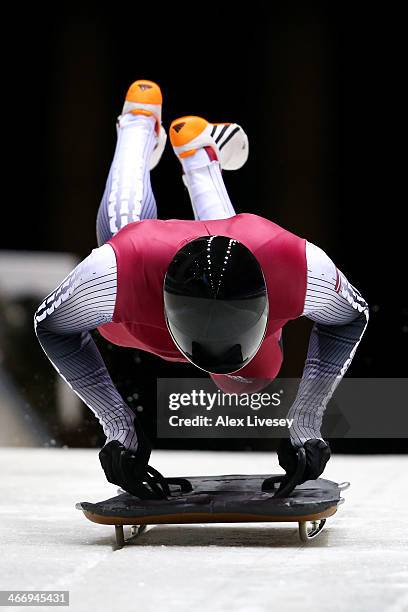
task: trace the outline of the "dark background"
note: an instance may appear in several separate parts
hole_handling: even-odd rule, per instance
[[[172,119],[185,114],[197,114],[215,122],[234,121],[243,125],[250,139],[250,156],[247,165],[237,173],[223,173],[235,210],[262,214],[323,248],[369,302],[372,320],[347,376],[362,377],[407,377],[408,306],[405,269],[406,253],[403,215],[407,196],[397,188],[400,152],[400,83],[404,73],[397,14],[367,6],[332,9],[318,3],[254,3],[239,12],[230,3],[209,4],[208,9],[180,4],[164,9],[157,3],[141,8],[118,4],[115,10],[77,11],[61,3],[56,14],[34,6],[11,14],[2,26],[10,38],[4,50],[4,82],[8,106],[3,117],[3,146],[8,158],[3,195],[3,230],[1,249],[67,251],[84,258],[96,245],[95,218],[116,141],[115,118],[120,112],[129,83],[141,77],[158,81],[164,94],[163,123],[167,129]],[[49,422],[59,444],[100,445],[105,440],[89,409],[84,409],[84,424],[75,434],[58,431],[53,419],[54,373],[31,333],[22,346],[15,330],[12,361],[15,375],[28,399]],[[144,353],[111,347],[99,342],[115,381],[125,398],[136,392],[144,425],[154,438],[156,377],[200,375],[191,366],[168,364]],[[152,178],[160,218],[193,218],[182,182],[179,164],[169,145]],[[280,376],[301,376],[311,322],[298,320],[285,327],[285,362]],[[406,439],[396,440],[332,441],[336,451],[407,451]],[[253,448],[273,447],[273,441],[201,441],[160,442],[160,447]],[[35,305],[27,304],[29,327]]]

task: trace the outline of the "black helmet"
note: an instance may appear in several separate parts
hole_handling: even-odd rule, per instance
[[[188,360],[198,367],[210,373],[222,374],[235,372],[243,367],[254,357],[262,342],[266,330],[268,314],[268,301],[265,280],[260,266],[254,255],[239,241],[223,236],[206,236],[190,241],[177,252],[170,264],[164,279],[164,295],[165,317],[168,328],[175,343]]]

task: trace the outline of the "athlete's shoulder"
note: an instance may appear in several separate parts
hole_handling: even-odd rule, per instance
[[[274,235],[281,233],[282,234],[289,234],[298,237],[294,233],[278,224],[270,219],[256,214],[250,213],[241,213],[235,216],[239,223],[248,224],[248,227],[255,226],[262,228],[263,226],[266,230],[273,231]]]

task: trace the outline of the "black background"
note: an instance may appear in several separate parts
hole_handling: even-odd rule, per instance
[[[116,4],[114,9],[76,10],[72,4],[58,4],[58,13],[36,7],[11,10],[3,25],[3,81],[6,105],[3,117],[3,152],[7,160],[3,182],[3,230],[1,248],[18,250],[65,251],[84,257],[96,246],[95,218],[116,141],[115,118],[120,112],[129,83],[141,77],[159,82],[164,95],[163,123],[167,129],[172,119],[185,114],[199,114],[211,121],[238,121],[250,137],[250,160],[240,172],[223,174],[237,212],[253,212],[267,217],[322,247],[370,303],[371,321],[348,375],[358,377],[402,377],[407,375],[408,308],[406,283],[405,190],[399,183],[406,172],[402,161],[406,155],[402,134],[401,83],[405,78],[398,15],[366,4],[328,9],[323,3],[252,3],[238,12],[234,4],[186,5],[132,7]],[[102,346],[114,379],[125,397],[136,391],[146,429],[154,436],[155,388],[156,376],[198,376],[192,366],[170,365],[149,355]],[[152,178],[160,218],[192,218],[192,212],[182,183],[179,163],[169,146]],[[31,361],[17,373],[46,419],[52,411],[52,370],[33,339]],[[311,322],[298,320],[285,327],[285,360],[281,376],[301,376]],[[333,441],[337,451],[406,451],[406,440],[380,441]],[[56,432],[59,441],[74,445],[102,444],[101,432],[87,408],[85,424],[75,435]],[[194,443],[202,448],[247,448],[246,441],[223,441]]]

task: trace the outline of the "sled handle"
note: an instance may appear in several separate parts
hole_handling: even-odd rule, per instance
[[[267,491],[274,488],[274,484],[279,482],[280,486],[274,496],[280,498],[288,496],[301,481],[306,467],[306,454],[305,449],[302,447],[297,450],[297,457],[298,463],[295,472],[289,478],[285,475],[275,476],[265,479],[262,485],[262,491]]]
[[[167,477],[165,479],[168,485],[172,485],[179,486],[181,490],[182,493],[188,493],[193,491],[193,488],[191,483],[188,479],[179,477]]]

